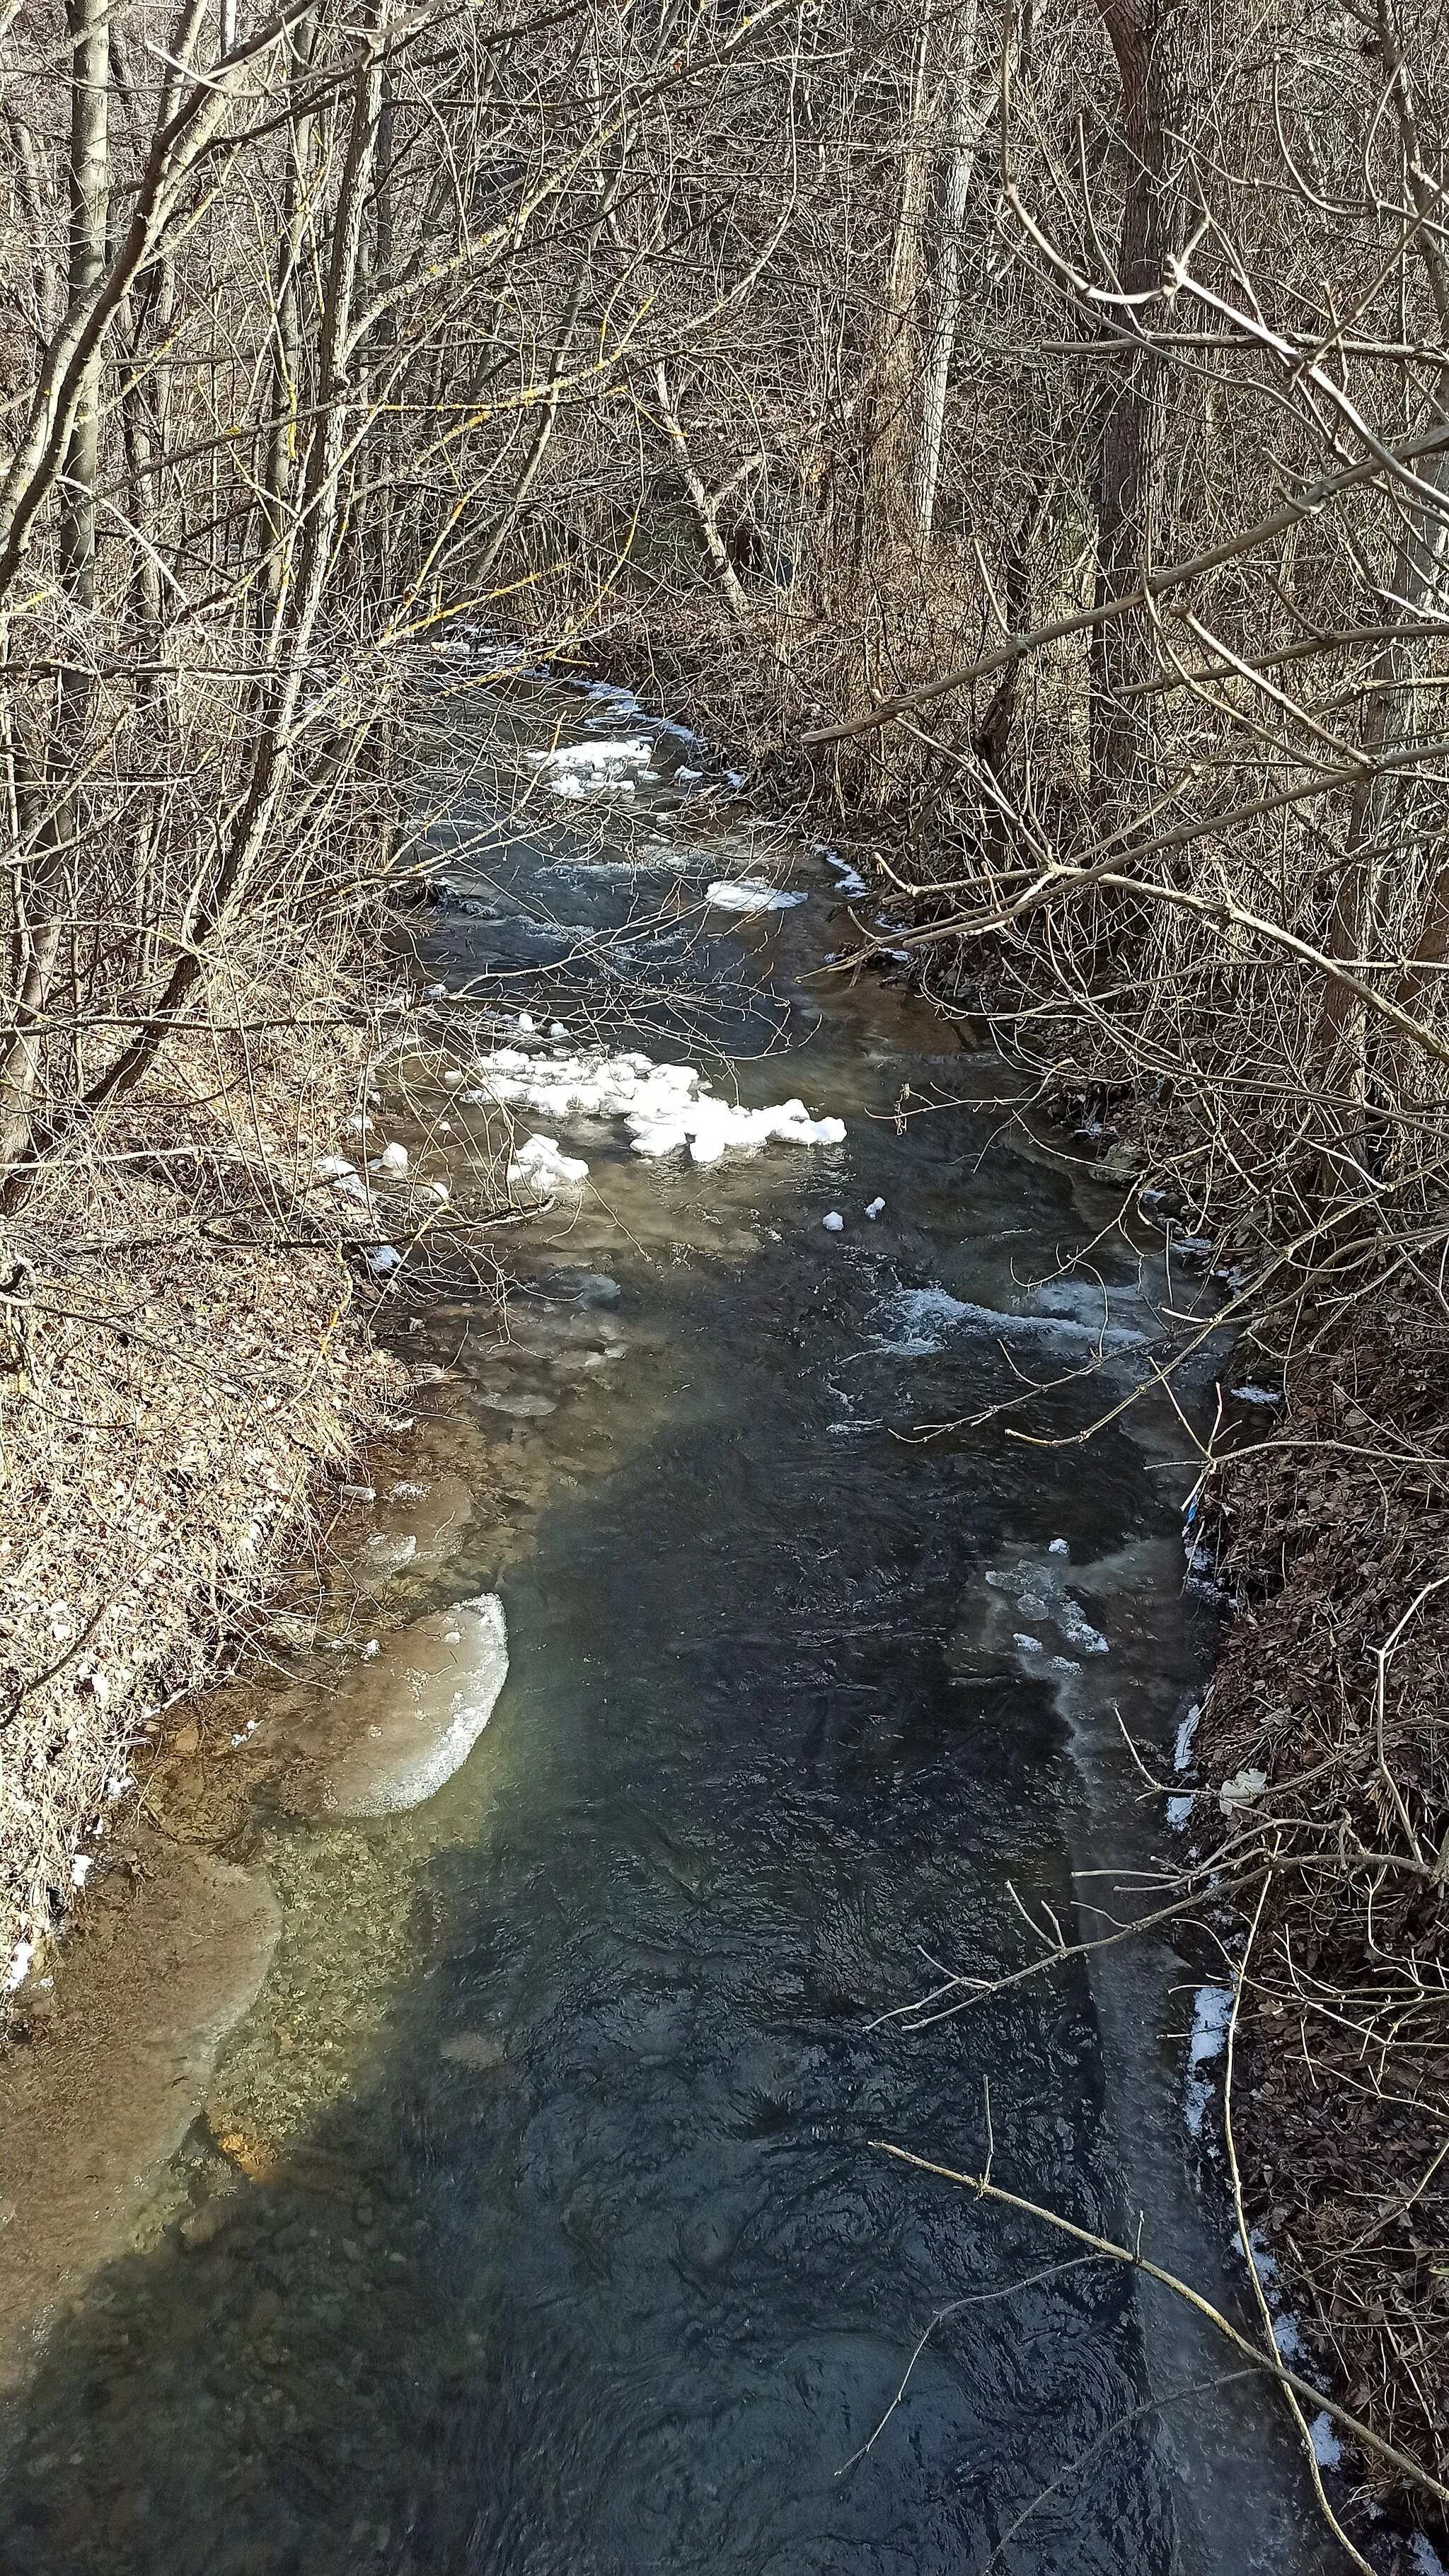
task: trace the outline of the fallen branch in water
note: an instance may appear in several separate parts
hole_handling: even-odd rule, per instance
[[[1049,2226],[1099,2255],[1145,2275],[1179,2296],[1261,2370],[1297,2397],[1308,2400],[1360,2444],[1391,2466],[1402,2480],[1431,2494],[1441,2505],[1449,2506],[1449,2489],[1414,2459],[1377,2435],[1364,2421],[1287,2367],[1278,2353],[1266,2354],[1232,2324],[1222,2311],[1188,2283],[1137,2251],[1101,2236],[1020,2195],[1005,2190],[989,2181],[989,2171],[978,2175],[961,2172],[878,2138],[868,2143],[912,2168],[948,2181]]]

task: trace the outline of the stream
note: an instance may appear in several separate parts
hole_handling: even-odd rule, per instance
[[[684,2569],[720,2576],[1240,2576],[1338,2567],[1272,2395],[1170,2296],[883,2148],[976,2172],[991,2140],[994,2179],[1090,2228],[1130,2237],[1247,2320],[1252,2304],[1206,2149],[1183,2117],[1194,1973],[1150,1944],[1070,1962],[957,2016],[909,2027],[912,1997],[1024,1966],[1055,1918],[1077,1939],[1123,1908],[1116,1871],[1150,1868],[1168,1829],[1117,1718],[1161,1780],[1212,1652],[1212,1604],[1185,1588],[1180,1512],[1195,1472],[1183,1423],[1155,1396],[1073,1444],[1135,1382],[1167,1288],[1161,1250],[1071,1145],[993,1111],[1012,1079],[890,974],[822,971],[848,937],[842,861],[751,822],[696,744],[615,693],[462,683],[448,703],[458,781],[429,840],[447,890],[413,921],[432,1000],[427,1043],[382,1083],[378,1117],[423,1171],[449,1171],[498,1124],[475,1079],[478,1053],[508,1044],[524,1069],[579,1057],[694,1063],[731,1115],[799,1098],[831,1137],[639,1151],[618,1111],[514,1115],[588,1168],[533,1225],[494,1239],[513,1276],[505,1335],[482,1289],[397,1306],[397,1344],[419,1368],[418,1417],[378,1460],[350,1542],[374,1571],[341,1651],[320,1645],[225,1703],[194,1827],[271,1878],[283,1925],[265,1985],[220,2051],[206,2103],[126,2240],[58,2312],[7,2424],[10,2576],[610,2576]],[[307,1734],[359,1639],[497,1591],[506,1614],[510,1673],[485,1732],[444,1786],[407,1812],[345,1817],[304,1793]],[[706,900],[708,885],[744,876],[804,898],[754,915]],[[1035,1380],[1059,1381],[1027,1411],[979,1419]],[[1209,1401],[1211,1358],[1181,1400]],[[105,2127],[103,2092],[73,2114]]]

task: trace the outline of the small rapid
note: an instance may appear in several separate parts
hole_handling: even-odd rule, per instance
[[[359,1521],[355,1581],[383,1646],[339,1698],[319,1647],[230,1731],[250,1800],[243,1842],[283,1907],[276,1958],[146,2219],[59,2316],[8,2423],[11,2576],[617,2576],[708,2569],[712,2576],[1312,2576],[1335,2565],[1265,2390],[1164,2295],[884,2148],[975,2171],[1153,2255],[1232,2305],[1246,2289],[1184,2116],[1192,1977],[1150,1946],[1076,1960],[948,2018],[963,1991],[1120,1912],[1120,1869],[1149,1870],[1170,1829],[1158,1795],[1211,1649],[1211,1607],[1185,1587],[1179,1511],[1193,1474],[1180,1421],[1156,1396],[1120,1412],[1157,1327],[1163,1267],[1088,1168],[1004,1114],[1008,1075],[896,981],[827,972],[865,887],[851,864],[753,824],[692,739],[621,696],[537,684],[459,693],[430,786],[472,745],[428,842],[447,883],[418,937],[433,1013],[387,1124],[446,1195],[457,1149],[510,1119],[513,1192],[544,1211],[511,1238],[507,1324],[464,1282],[399,1325],[420,1393]],[[387,1808],[390,1627],[462,1616],[476,1620],[481,1717],[450,1776]]]

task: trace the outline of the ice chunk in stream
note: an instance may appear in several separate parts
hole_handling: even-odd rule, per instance
[[[510,1189],[540,1198],[562,1192],[577,1193],[588,1175],[589,1165],[585,1160],[564,1156],[554,1138],[534,1132],[516,1150],[507,1168],[507,1181]]]
[[[842,1215],[836,1211],[831,1211],[824,1216],[821,1221],[824,1229],[833,1233],[843,1232],[844,1221]]]
[[[836,892],[845,898],[853,900],[867,895],[868,889],[865,881],[850,861],[841,859],[834,849],[825,844],[816,844],[818,852],[836,878]]]
[[[749,914],[792,908],[807,901],[805,893],[774,888],[761,880],[744,878],[715,880],[707,887],[707,901],[716,908]]]
[[[378,1169],[382,1172],[399,1177],[407,1173],[409,1162],[408,1148],[395,1140],[387,1145],[378,1160]]]
[[[799,1097],[757,1111],[718,1099],[691,1064],[658,1064],[640,1051],[611,1055],[601,1049],[541,1051],[499,1046],[481,1066],[481,1082],[461,1095],[465,1104],[531,1109],[561,1122],[569,1117],[622,1118],[628,1124],[633,1152],[655,1160],[686,1146],[696,1163],[717,1163],[727,1150],[755,1152],[771,1141],[807,1146],[839,1143],[845,1136],[844,1122],[833,1118],[812,1119]]]
[[[490,1593],[426,1615],[388,1641],[379,1656],[355,1674],[336,1705],[335,1722],[351,1739],[328,1765],[328,1806],[341,1815],[375,1816],[412,1808],[434,1794],[467,1758],[492,1713],[508,1671],[506,1626],[501,1601]]]
[[[1193,1740],[1201,1717],[1201,1707],[1195,1703],[1189,1709],[1178,1727],[1174,1750],[1174,1768],[1179,1773],[1187,1770],[1191,1765]]]
[[[369,1271],[375,1276],[387,1276],[401,1265],[402,1255],[396,1247],[390,1244],[364,1247],[363,1258]]]
[[[1314,2457],[1320,2468],[1336,2469],[1339,2465],[1342,2457],[1342,2446],[1333,2429],[1332,2422],[1326,2411],[1320,2411],[1307,2428]]]
[[[649,765],[652,746],[646,738],[639,737],[623,740],[601,736],[593,740],[528,754],[529,762],[551,778],[603,776],[612,771],[644,770]]]
[[[866,1206],[865,1213],[868,1219],[877,1220],[884,1211],[887,1202],[881,1197],[877,1197]]]
[[[1200,2138],[1211,2093],[1211,2081],[1198,2071],[1221,2055],[1233,2004],[1233,1990],[1225,1987],[1206,1986],[1197,1991],[1188,2056],[1188,2078],[1185,2101],[1185,2120],[1190,2135]]]

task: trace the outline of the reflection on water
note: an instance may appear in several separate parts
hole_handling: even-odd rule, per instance
[[[1114,1702],[1149,1747],[1168,1746],[1206,1647],[1180,1597],[1174,1478],[1119,1426],[1081,1450],[1026,1448],[987,1424],[918,1446],[893,1430],[972,1417],[1034,1373],[1080,1366],[1082,1321],[1107,1321],[1106,1366],[1129,1367],[1153,1288],[1119,1242],[1095,1309],[1030,1291],[1102,1203],[959,1108],[896,1129],[888,1113],[904,1082],[1000,1083],[901,991],[799,983],[831,941],[829,876],[802,858],[807,904],[754,927],[688,928],[686,972],[735,1039],[747,1106],[794,1094],[848,1123],[845,1144],[710,1166],[640,1162],[617,1129],[583,1130],[591,1192],[526,1252],[507,1351],[456,1302],[413,1345],[447,1375],[433,1420],[379,1478],[378,1541],[419,1534],[410,1486],[450,1478],[418,1550],[374,1558],[377,1598],[414,1612],[498,1587],[507,1606],[511,1678],[472,1760],[414,1814],[346,1824],[309,1814],[304,1772],[278,1757],[260,1849],[286,1907],[277,1963],[143,2237],[61,2321],[12,2426],[9,2563],[18,2576],[324,2576],[371,2569],[442,2576],[591,2576],[704,2568],[753,2576],[934,2576],[979,2568],[1043,2489],[998,2564],[1017,2571],[1281,2572],[1329,2567],[1256,2387],[1137,2409],[1225,2372],[1224,2356],[1034,2226],[890,2163],[876,2139],[970,2166],[982,2155],[987,2081],[1000,2177],[1116,2233],[1147,2203],[1154,2246],[1216,2287],[1212,2245],[1186,2188],[1171,1963],[1141,1959],[1090,1985],[1078,1968],[915,2036],[874,2018],[950,1971],[982,1976],[1028,1955],[1011,1893],[1073,1921],[1072,1870],[1151,1843],[1116,1736]],[[548,830],[458,882],[475,908],[440,915],[429,970],[450,983],[567,954],[662,901],[606,851]],[[1076,1380],[1050,1400],[1059,1433],[1094,1417],[1102,1382]],[[720,843],[703,838],[684,891],[721,872]],[[901,2405],[871,2441],[933,2316]],[[273,1697],[275,1729],[317,1685]]]

